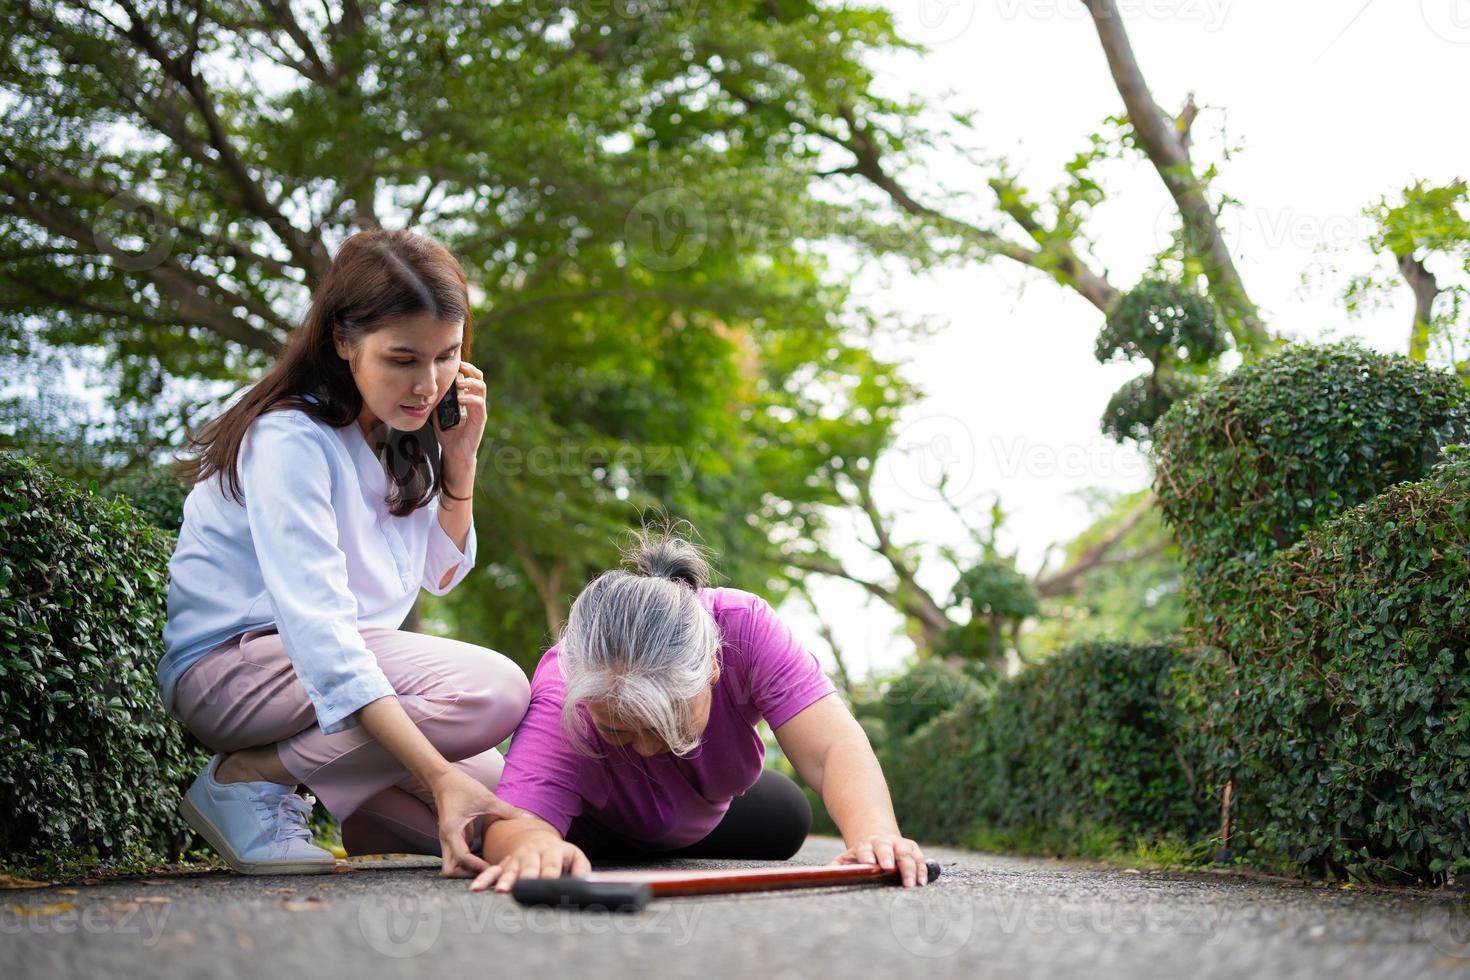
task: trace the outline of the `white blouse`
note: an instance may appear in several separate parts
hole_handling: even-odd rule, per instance
[[[164,656],[158,666],[159,691],[171,711],[177,680],[212,648],[242,633],[274,624],[297,674],[314,705],[319,725],[327,734],[355,726],[354,712],[372,701],[395,693],[358,630],[371,627],[400,628],[422,586],[437,596],[449,592],[467,575],[476,560],[473,522],[462,554],[438,522],[439,499],[400,518],[387,508],[388,476],[356,422],[336,429],[296,409],[270,411],[253,422],[241,445],[239,471],[243,505],[227,494],[219,475],[195,485],[185,499],[183,523],[171,561]],[[438,584],[452,570],[447,586]]]

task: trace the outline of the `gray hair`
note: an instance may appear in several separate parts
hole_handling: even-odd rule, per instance
[[[606,707],[612,716],[645,726],[664,741],[675,755],[686,756],[699,745],[699,737],[693,734],[688,703],[710,684],[721,639],[718,626],[696,593],[710,582],[710,566],[701,549],[668,527],[639,532],[623,554],[623,568],[606,571],[591,582],[573,602],[561,640],[559,659],[566,694],[560,721],[575,746],[585,754],[594,754],[577,723],[577,705],[590,700]]]

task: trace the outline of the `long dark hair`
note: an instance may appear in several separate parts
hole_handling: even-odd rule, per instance
[[[302,323],[290,334],[275,365],[233,405],[187,438],[194,456],[176,459],[175,470],[189,486],[218,474],[227,479],[230,496],[242,502],[238,463],[241,444],[252,423],[262,414],[275,410],[295,408],[336,428],[356,423],[364,404],[348,363],[337,354],[333,334],[354,349],[361,338],[383,327],[387,318],[425,313],[445,322],[464,321],[461,357],[469,356],[472,332],[466,276],[460,264],[446,248],[426,236],[403,230],[369,230],[352,235],[339,249],[315,293]],[[402,517],[431,502],[440,492],[459,500],[444,489],[432,418],[419,433],[390,432],[378,450],[389,478],[388,504],[392,514]]]

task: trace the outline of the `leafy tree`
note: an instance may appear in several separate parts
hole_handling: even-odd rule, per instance
[[[1433,185],[1420,181],[1404,189],[1397,204],[1384,198],[1364,211],[1377,226],[1368,243],[1414,293],[1415,305],[1407,352],[1412,361],[1429,361],[1432,352],[1470,384],[1470,285],[1470,189],[1463,180],[1444,185]],[[1352,279],[1345,298],[1350,315],[1383,303],[1400,283],[1385,267]]]
[[[1196,390],[1195,374],[1206,372],[1214,360],[1228,348],[1218,329],[1214,305],[1207,298],[1173,282],[1146,279],[1122,297],[1110,312],[1095,345],[1095,354],[1101,364],[1117,359],[1143,359],[1150,365],[1146,374],[1125,384],[1110,400],[1102,420],[1103,431],[1119,441],[1128,438],[1144,443],[1152,426],[1176,400]]]
[[[52,351],[102,362],[112,410],[147,428],[146,449],[179,445],[184,427],[207,419],[276,352],[340,242],[362,227],[413,227],[435,236],[460,258],[472,283],[476,359],[491,385],[491,415],[475,509],[484,569],[446,601],[426,607],[520,656],[531,656],[585,578],[613,561],[616,533],[654,510],[693,520],[735,584],[781,594],[791,571],[775,554],[785,542],[818,533],[841,500],[810,474],[882,441],[890,413],[876,408],[911,395],[851,339],[877,326],[830,277],[810,243],[835,234],[877,236],[860,205],[819,200],[811,191],[815,152],[790,148],[720,88],[715,76],[762,63],[868,84],[857,55],[894,43],[884,12],[825,9],[777,29],[751,4],[658,5],[640,17],[615,4],[385,5],[120,0],[116,3],[0,1],[6,114],[0,128],[0,332],[8,350]],[[24,442],[38,394],[10,413],[7,438]],[[86,406],[63,406],[48,432],[79,432]]]

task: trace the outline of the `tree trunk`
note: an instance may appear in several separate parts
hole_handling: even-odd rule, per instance
[[[1270,337],[1249,296],[1215,218],[1215,212],[1193,168],[1188,149],[1187,127],[1164,112],[1152,96],[1132,48],[1115,0],[1084,0],[1092,16],[1116,86],[1123,100],[1128,118],[1142,148],[1168,190],[1183,221],[1186,247],[1202,264],[1217,303],[1225,311],[1238,345],[1247,354],[1267,346]]]
[[[1397,263],[1402,275],[1413,292],[1415,300],[1414,318],[1411,330],[1408,352],[1409,359],[1423,363],[1427,359],[1432,326],[1432,307],[1440,291],[1435,277],[1420,260],[1411,255],[1397,255]]]

